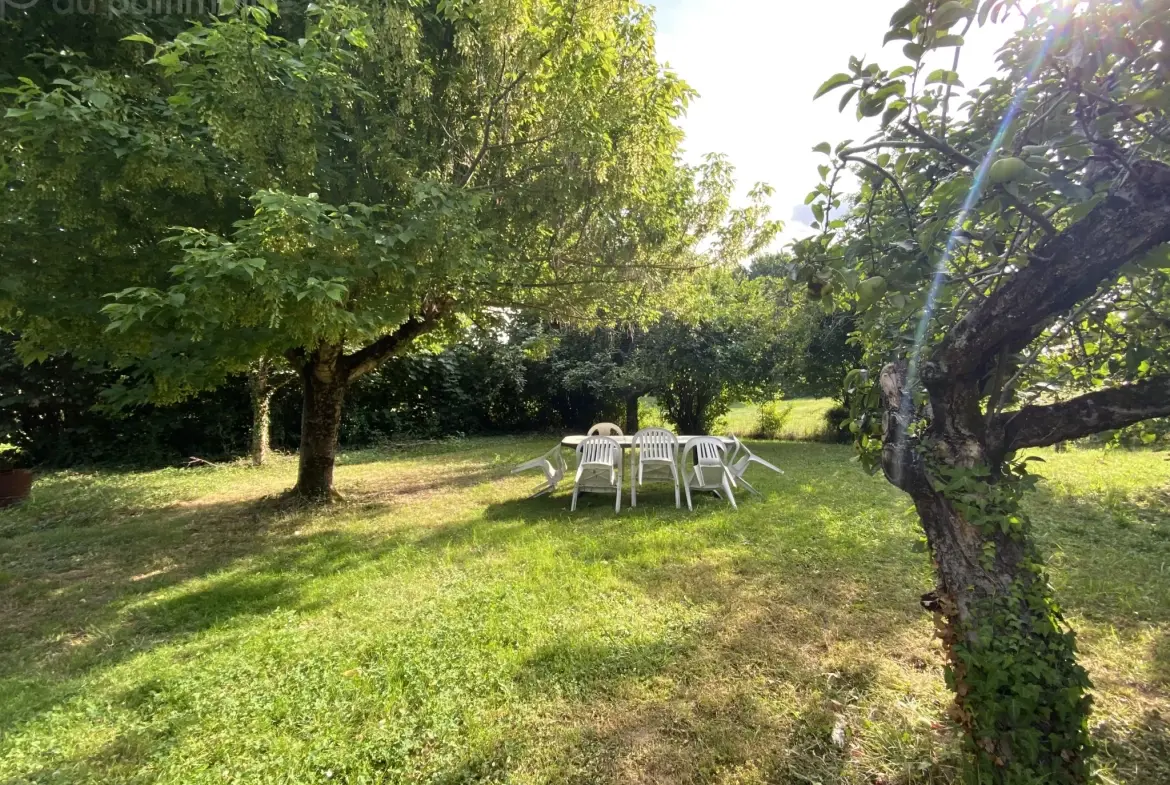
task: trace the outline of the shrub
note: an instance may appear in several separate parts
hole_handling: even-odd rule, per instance
[[[638,420],[639,428],[645,428],[654,427],[671,429],[671,425],[657,401],[653,396],[643,396],[639,402],[639,413]]]
[[[777,399],[773,399],[762,404],[759,408],[754,429],[752,434],[753,438],[766,439],[778,439],[791,416],[794,406],[790,403],[785,403]]]
[[[851,418],[850,411],[844,404],[838,404],[826,411],[824,415],[825,425],[824,440],[830,443],[849,444],[853,442],[853,435],[849,428]]]

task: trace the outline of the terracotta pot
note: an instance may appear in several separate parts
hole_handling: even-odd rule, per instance
[[[32,471],[24,469],[0,470],[0,508],[14,504],[27,499],[30,493],[33,479]]]

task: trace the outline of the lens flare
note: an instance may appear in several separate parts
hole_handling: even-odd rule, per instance
[[[1017,116],[1055,36],[1050,32],[1030,66],[1021,85],[1016,91],[984,157],[974,175],[972,185],[955,220],[944,249],[935,267],[931,283],[916,330],[907,373],[907,379],[902,391],[897,421],[895,442],[896,456],[895,471],[900,473],[908,435],[907,430],[913,405],[913,392],[918,382],[922,354],[930,321],[963,225],[986,189],[988,172],[1011,125]]]

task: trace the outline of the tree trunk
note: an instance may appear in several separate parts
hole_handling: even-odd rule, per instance
[[[626,411],[625,420],[625,430],[627,434],[635,434],[639,429],[639,403],[640,395],[635,392],[626,395],[625,402]]]
[[[341,346],[322,348],[311,354],[302,369],[303,399],[298,478],[294,493],[310,501],[327,502],[331,500],[335,457],[348,378],[343,367]]]
[[[936,629],[948,653],[947,682],[957,696],[950,715],[965,730],[981,783],[1086,783],[1091,744],[1087,729],[1090,684],[1086,673],[1077,663],[1074,637],[1057,608],[1019,499],[1030,485],[1022,466],[997,458],[988,445],[979,408],[979,386],[956,380],[934,388],[930,386],[929,433],[924,437],[906,435],[911,416],[901,394],[906,383],[906,366],[888,365],[880,377],[885,410],[882,464],[888,480],[911,495],[928,541],[939,579],[937,589],[923,597],[923,606],[935,614]]]
[[[264,466],[270,453],[270,411],[272,398],[276,388],[272,384],[269,377],[270,367],[267,359],[261,359],[249,375],[249,385],[253,416],[251,432],[250,454],[253,466]]]

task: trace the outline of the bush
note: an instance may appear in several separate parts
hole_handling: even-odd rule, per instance
[[[850,410],[842,404],[837,404],[824,413],[825,426],[824,440],[830,443],[849,444],[853,442],[853,435],[849,428],[851,419]]]
[[[640,429],[653,427],[662,428],[670,430],[672,427],[663,410],[653,396],[643,396],[639,402],[639,409],[638,424]]]
[[[763,439],[778,439],[791,416],[794,408],[793,404],[784,402],[777,399],[773,399],[762,404],[759,408],[754,428],[752,434],[752,438]]]

